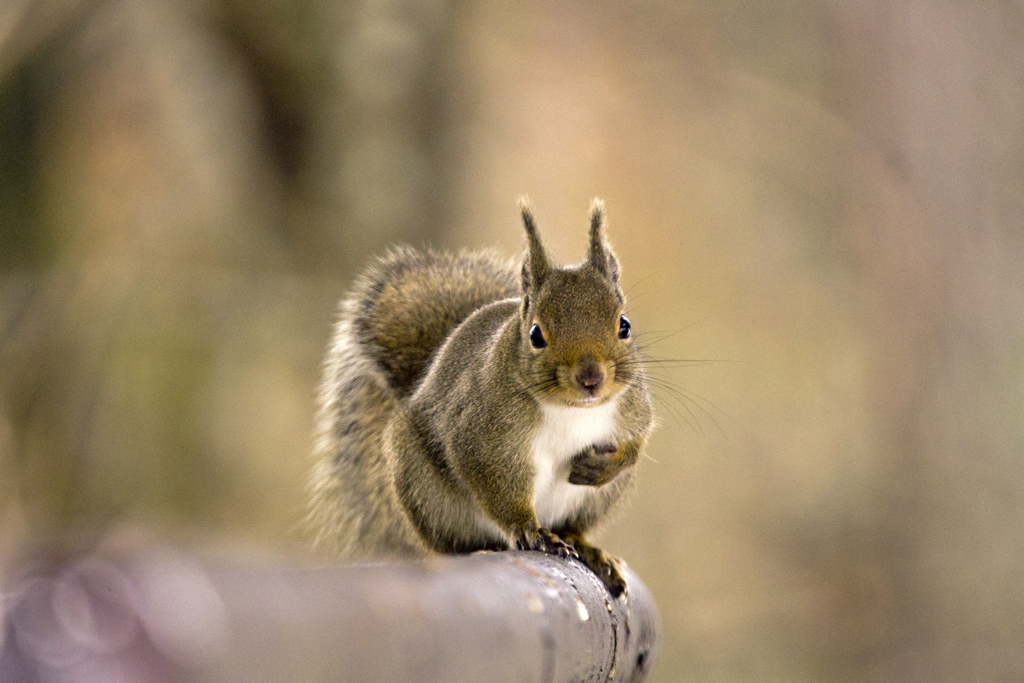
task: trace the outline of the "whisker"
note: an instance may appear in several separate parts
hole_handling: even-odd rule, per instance
[[[652,394],[654,400],[658,402],[674,421],[678,427],[683,428],[683,422],[685,422],[687,427],[694,430],[695,432],[699,432],[698,427],[689,419],[677,408],[666,399],[656,394]]]
[[[680,384],[673,382],[666,378],[655,375],[649,375],[653,380],[665,385],[670,386],[685,393],[694,400],[703,402],[721,415],[728,418],[734,422],[735,421],[728,413],[715,403]]]
[[[663,358],[665,359],[653,358],[655,359],[629,360],[620,361],[622,365],[656,365],[668,367],[692,367],[710,364],[718,361],[711,359],[679,359]]]
[[[691,359],[685,358],[681,359],[658,356],[652,356],[644,355],[644,362],[651,362],[655,363],[666,362],[682,362],[698,364],[723,363],[742,364],[749,365],[750,361],[736,359],[722,358]]]
[[[703,404],[706,404],[723,416],[731,418],[726,412],[709,400],[686,388],[659,377],[650,377],[651,384],[675,396],[678,401],[685,406],[691,405],[698,411],[711,420],[717,429],[724,436],[728,435],[714,414]],[[688,412],[694,413],[687,407]]]
[[[699,434],[704,435],[705,431],[698,416],[690,406],[692,405],[699,410],[700,406],[693,401],[684,393],[673,387],[664,385],[656,379],[652,379],[651,384],[655,387],[668,392],[677,400],[680,405],[692,419],[697,426],[697,430]],[[712,421],[718,426],[716,421],[712,418]]]
[[[654,388],[663,389],[673,395],[679,407],[677,407],[665,397],[661,396],[656,392],[652,392],[652,396],[658,401],[674,420],[678,426],[682,427],[681,418],[691,429],[701,434],[705,433],[699,420],[693,410],[687,405],[687,401],[694,402],[690,398],[681,393],[673,386],[661,386],[662,378],[643,375],[649,380],[649,384]],[[641,375],[635,372],[626,371],[621,373],[617,371],[617,378],[630,386],[636,385]],[[684,410],[687,415],[682,414]],[[699,404],[694,404],[699,408]]]
[[[694,326],[704,322],[712,317],[715,314],[708,314],[708,315],[681,328],[677,329],[650,343],[653,344],[659,343],[677,335],[689,329]],[[661,332],[640,332],[634,334],[634,336],[642,339],[644,335],[651,334],[657,334]]]
[[[658,270],[660,271],[655,271],[649,274],[637,281],[633,283],[625,290],[624,295],[628,298],[634,289],[639,285],[656,276],[662,275],[666,270]]]

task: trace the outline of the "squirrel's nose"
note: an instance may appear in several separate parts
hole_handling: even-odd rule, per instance
[[[576,380],[580,387],[589,393],[595,393],[604,381],[604,375],[599,366],[595,364],[589,364],[578,369],[575,376]]]

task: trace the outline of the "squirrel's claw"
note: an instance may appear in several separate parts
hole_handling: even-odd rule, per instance
[[[577,553],[574,548],[548,529],[544,527],[540,527],[537,532],[542,540],[542,548],[537,548],[544,552],[557,555],[562,558],[577,557]]]
[[[618,559],[601,551],[604,556],[595,566],[587,565],[591,568],[606,587],[614,598],[622,596],[628,596],[628,587],[620,567]]]
[[[576,551],[578,559],[594,573],[603,583],[613,598],[628,597],[628,588],[623,572],[624,562],[601,549],[588,543],[578,536],[570,536],[570,540]]]
[[[513,535],[516,549],[523,550],[533,550],[550,554],[563,558],[577,557],[576,550],[549,529],[538,525],[534,521],[524,527],[513,529]]]

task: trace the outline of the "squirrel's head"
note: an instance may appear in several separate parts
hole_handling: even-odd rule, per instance
[[[588,406],[602,404],[642,376],[638,374],[638,353],[634,345],[629,321],[624,314],[625,299],[621,288],[618,262],[604,235],[604,204],[596,198],[591,208],[588,257],[577,266],[558,267],[548,259],[538,236],[532,212],[524,199],[520,205],[529,244],[522,265],[521,347],[523,379],[531,394],[545,402],[576,406]]]

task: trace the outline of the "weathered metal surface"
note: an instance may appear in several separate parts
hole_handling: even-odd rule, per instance
[[[650,671],[658,646],[658,614],[651,595],[635,575],[629,572],[629,600],[613,600],[598,579],[580,564],[537,553],[509,552],[442,558],[426,563],[393,563],[310,568],[275,564],[203,563],[188,554],[166,551],[113,561],[95,557],[66,567],[28,572],[4,595],[0,665],[0,680],[13,682],[49,680],[86,681],[280,681],[501,682],[641,681]]]

